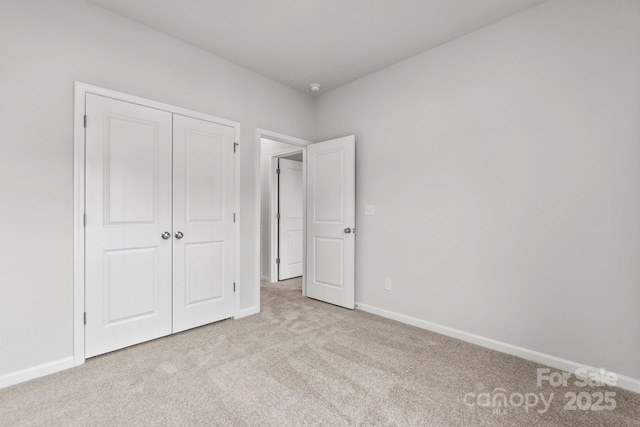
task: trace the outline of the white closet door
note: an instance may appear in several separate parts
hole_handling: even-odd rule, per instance
[[[284,280],[302,275],[303,241],[303,193],[302,189],[303,179],[303,173],[302,162],[283,159],[279,159],[279,170],[278,201],[280,218],[279,223],[279,236],[278,240],[280,261],[279,265],[278,280]]]
[[[307,147],[307,269],[306,277],[307,296],[347,308],[353,309],[355,302],[355,275],[354,271],[355,249],[355,136],[349,136],[328,141],[312,144]]]
[[[173,333],[231,317],[234,311],[234,217],[234,128],[223,125],[174,114],[174,248],[173,293],[174,297],[173,320]]]
[[[171,231],[172,114],[165,112],[88,93],[86,100],[87,127],[86,132],[86,215],[86,329],[85,356],[90,357],[169,334],[171,330],[171,239],[163,240],[162,233]]]

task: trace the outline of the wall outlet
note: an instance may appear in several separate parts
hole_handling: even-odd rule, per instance
[[[371,216],[375,215],[375,205],[369,204],[367,205],[365,205],[364,211],[364,215],[367,216]]]
[[[387,291],[391,291],[392,289],[392,283],[391,278],[385,278],[384,281],[384,290]]]

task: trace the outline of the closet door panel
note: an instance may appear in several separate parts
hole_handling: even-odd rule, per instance
[[[174,224],[173,305],[173,333],[233,316],[234,301],[233,296],[234,216],[234,139],[235,131],[232,127],[174,114],[174,161],[173,218]]]
[[[85,230],[86,246],[85,270],[86,280],[85,298],[86,322],[85,356],[90,357],[156,338],[171,333],[172,298],[171,287],[172,242],[161,237],[163,232],[171,231],[172,219],[172,115],[166,112],[88,93],[86,101],[87,126],[86,131],[86,206],[87,222]]]

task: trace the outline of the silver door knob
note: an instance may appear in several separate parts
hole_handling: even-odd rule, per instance
[[[345,228],[344,231],[346,234],[350,234],[352,231],[352,229],[350,228]]]
[[[175,238],[178,239],[182,239],[184,236],[185,235],[181,232],[179,231],[175,234]]]
[[[170,232],[165,231],[165,232],[162,233],[161,237],[166,240],[170,238],[171,236]]]

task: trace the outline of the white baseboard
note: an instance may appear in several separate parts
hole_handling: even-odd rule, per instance
[[[47,375],[55,373],[70,368],[74,366],[74,358],[72,356],[66,358],[50,362],[4,375],[0,377],[0,389]]]
[[[573,373],[578,369],[586,369],[590,373],[598,374],[602,370],[590,366],[513,345],[477,335],[431,322],[379,308],[358,302],[356,302],[356,309],[417,327],[471,343],[487,348],[562,370]],[[640,380],[622,375],[617,375],[617,386],[640,394]]]
[[[261,279],[259,279],[263,282],[266,282],[271,283],[270,277],[266,276],[261,276]]]

